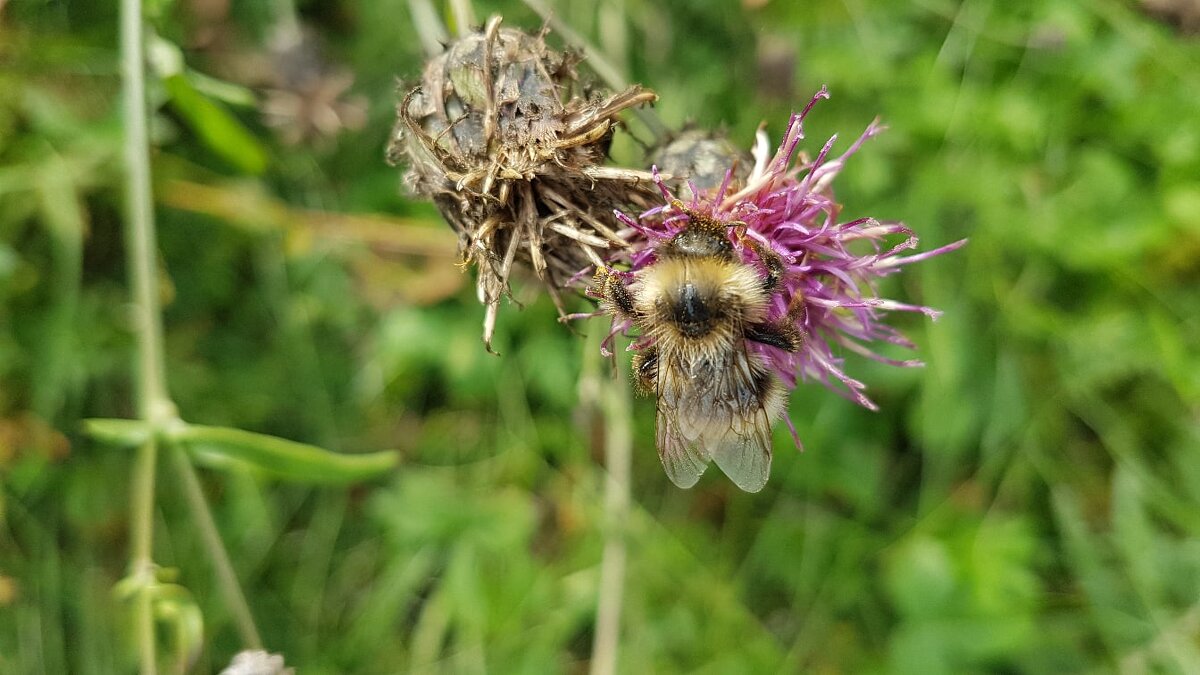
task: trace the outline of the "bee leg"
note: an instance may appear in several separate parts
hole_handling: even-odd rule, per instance
[[[763,282],[763,290],[770,292],[776,288],[784,273],[784,264],[781,256],[772,249],[747,236],[741,236],[741,243],[749,247],[762,262],[766,269],[767,275]]]
[[[650,395],[657,391],[658,359],[658,350],[654,347],[649,347],[634,354],[632,363],[635,391],[641,395]]]
[[[745,331],[745,338],[759,343],[776,347],[792,353],[799,349],[803,341],[803,336],[790,320],[785,319],[776,323],[762,323],[748,325]]]
[[[604,301],[604,309],[620,317],[632,320],[637,316],[633,297],[629,290],[621,280],[614,269],[606,267],[598,267],[592,283],[587,290],[589,294]]]

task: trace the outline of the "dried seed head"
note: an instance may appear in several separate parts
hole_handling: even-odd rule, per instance
[[[651,155],[651,163],[661,172],[675,178],[665,180],[666,184],[677,192],[682,199],[691,200],[696,193],[716,189],[722,185],[728,173],[731,181],[729,189],[735,192],[743,186],[750,173],[752,161],[749,154],[729,141],[723,133],[716,133],[698,129],[691,129],[681,132]]]
[[[579,91],[573,67],[578,58],[548,48],[542,33],[532,34],[500,27],[500,17],[492,17],[483,31],[460,38],[427,64],[421,82],[403,95],[388,155],[390,162],[407,164],[406,182],[415,194],[432,199],[459,237],[462,259],[476,266],[479,300],[485,305],[484,340],[489,347],[499,301],[509,292],[509,278],[515,262],[531,267],[563,312],[558,292],[588,266],[600,262],[606,251],[626,246],[613,215],[613,209],[641,211],[657,198],[647,172],[601,167],[621,111],[656,99],[656,94],[636,86],[616,94]]]

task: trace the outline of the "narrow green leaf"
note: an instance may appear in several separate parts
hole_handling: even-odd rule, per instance
[[[247,87],[209,76],[198,71],[188,70],[185,75],[198,92],[229,105],[244,108],[252,108],[256,106],[257,100],[252,90]]]
[[[182,425],[168,433],[170,440],[181,443],[196,460],[208,466],[225,469],[237,466],[248,466],[267,475],[284,480],[314,483],[344,483],[368,479],[382,475],[395,467],[399,459],[398,452],[391,450],[360,454],[345,454],[331,452],[316,446],[232,428],[195,425]]]
[[[84,419],[83,424],[84,434],[98,441],[118,446],[131,448],[139,446],[146,442],[152,436],[152,431],[148,423],[138,420],[102,418]]]
[[[268,161],[266,149],[232,114],[200,93],[182,73],[165,77],[163,84],[170,97],[172,106],[198,135],[205,146],[236,168],[250,174],[260,174],[265,170]]]

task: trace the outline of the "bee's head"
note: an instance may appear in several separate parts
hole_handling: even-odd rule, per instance
[[[662,252],[670,256],[715,258],[729,260],[733,258],[733,248],[727,233],[729,228],[741,224],[734,222],[723,222],[685,207],[680,200],[672,200],[671,205],[674,209],[688,215],[688,225],[673,237]]]

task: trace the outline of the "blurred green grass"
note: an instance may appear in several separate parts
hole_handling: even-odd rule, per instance
[[[1200,664],[1200,42],[1143,13],[1138,3],[1109,0],[765,3],[622,0],[597,13],[590,3],[558,3],[563,19],[610,51],[621,68],[663,96],[657,113],[670,124],[725,125],[746,146],[763,119],[772,137],[822,83],[833,92],[806,123],[810,151],[833,132],[846,144],[878,114],[891,129],[856,155],[839,180],[845,216],[902,219],[919,231],[926,249],[969,236],[970,246],[892,279],[887,292],[945,310],[938,323],[896,316],[928,367],[900,372],[850,357],[850,372],[868,383],[883,411],[871,414],[810,385],[794,394],[790,413],[808,450],[796,454],[779,428],[774,476],[764,493],[744,496],[717,475],[686,492],[670,487],[653,452],[652,403],[637,403],[632,514],[620,672],[1196,672]],[[285,145],[248,106],[203,95],[265,150],[266,170],[249,174],[156,84],[153,141],[171,393],[192,422],[243,427],[351,452],[398,446],[406,458],[394,479],[346,491],[285,485],[235,473],[206,475],[206,487],[267,644],[305,672],[579,672],[589,658],[603,530],[601,452],[577,393],[586,343],[557,324],[545,300],[502,313],[494,359],[477,342],[482,314],[464,276],[431,251],[444,227],[429,206],[407,200],[383,158],[398,77],[415,78],[421,58],[405,1],[297,3],[367,102],[366,125],[330,140]],[[124,261],[115,8],[103,2],[11,3],[0,10],[0,672],[103,673],[132,669],[125,622],[110,589],[126,568],[128,454],[83,440],[80,419],[131,415]],[[151,3],[153,23],[194,71],[226,79],[257,64],[275,21],[267,4],[233,3],[227,17],[181,0]],[[237,649],[237,637],[175,483],[164,473],[159,491],[156,560],[175,568],[204,611],[208,640],[196,672],[215,672]],[[541,22],[520,3],[475,1],[476,10],[531,29]],[[319,214],[383,215],[339,238]],[[641,162],[636,143],[616,146],[619,162]]]

